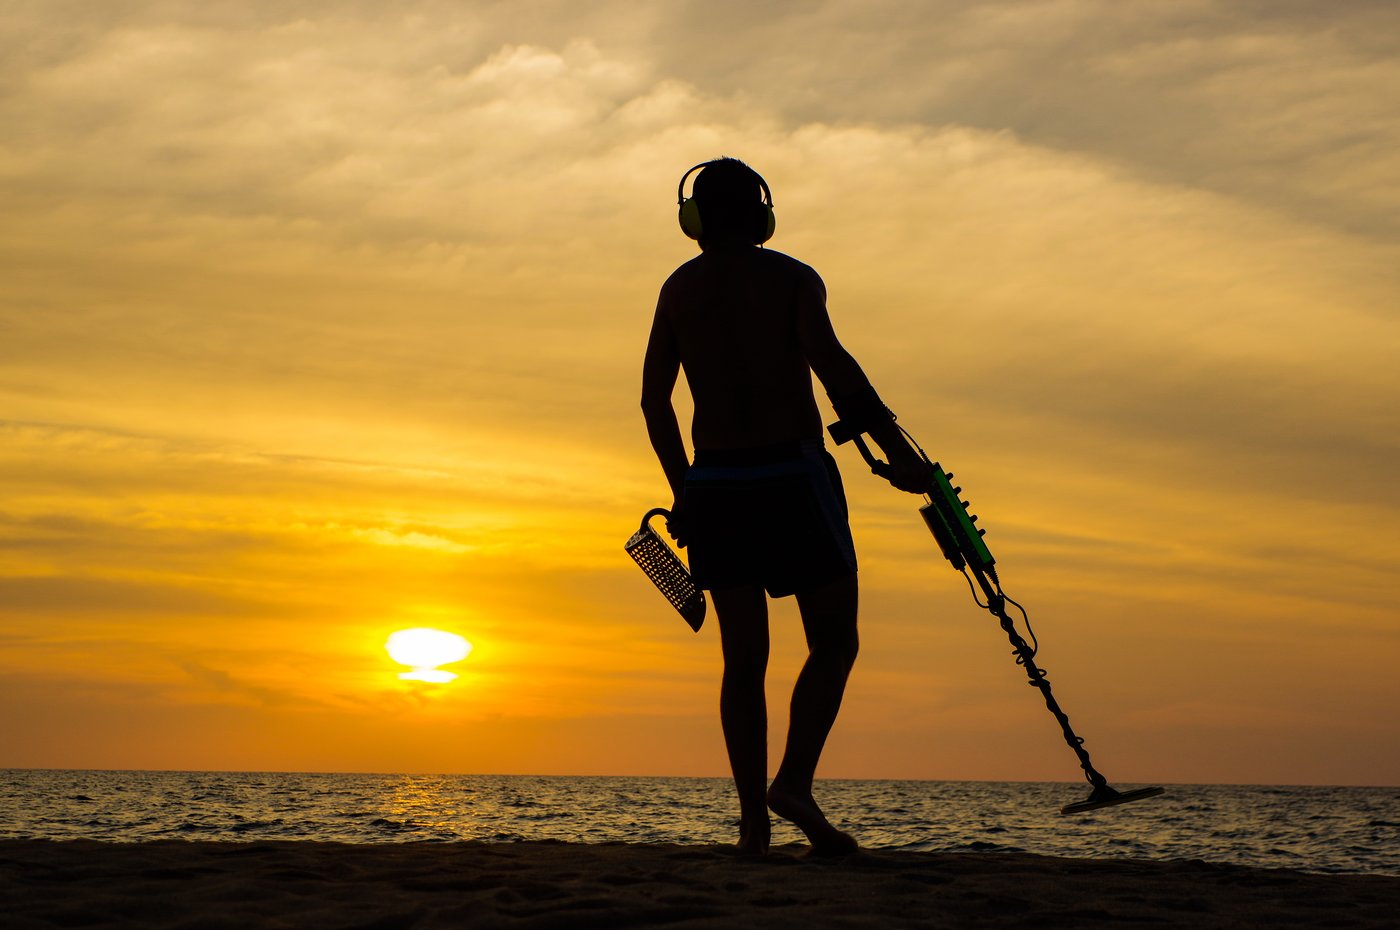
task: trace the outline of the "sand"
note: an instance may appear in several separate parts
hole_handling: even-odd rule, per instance
[[[1104,927],[1275,928],[1279,927],[1400,928],[1400,877],[1354,875],[1328,876],[1204,863],[1065,859],[1024,854],[865,852],[837,861],[804,860],[801,847],[782,847],[762,861],[747,860],[722,847],[541,842],[360,845],[311,842],[216,843],[167,841],[134,844],[0,840],[0,926],[8,930],[63,927],[384,930],[447,928],[868,928],[1057,928]]]

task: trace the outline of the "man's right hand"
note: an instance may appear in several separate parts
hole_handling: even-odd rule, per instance
[[[665,522],[667,532],[676,543],[678,548],[685,548],[688,541],[688,534],[685,524],[685,511],[683,499],[676,498],[670,509],[670,515]]]
[[[917,457],[901,458],[888,464],[884,477],[895,489],[916,494],[924,494],[929,492],[932,478],[929,465]]]

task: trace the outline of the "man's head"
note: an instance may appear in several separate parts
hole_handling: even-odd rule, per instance
[[[683,231],[692,238],[699,239],[703,243],[725,239],[734,239],[760,244],[772,236],[775,224],[770,193],[766,184],[758,173],[738,159],[725,157],[703,164],[693,184],[692,198],[684,198],[685,176],[681,182],[679,196],[681,205],[680,220]]]

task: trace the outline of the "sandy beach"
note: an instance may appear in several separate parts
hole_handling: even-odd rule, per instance
[[[360,930],[430,930],[434,928],[602,928],[663,926],[692,928],[1113,927],[1269,928],[1274,927],[1389,928],[1400,926],[1400,877],[1310,874],[1203,863],[1068,859],[1019,854],[864,852],[840,861],[804,860],[801,847],[780,848],[763,861],[744,860],[723,847],[542,842],[363,845],[311,842],[212,843],[168,841],[135,844],[0,840],[0,925],[10,930],[67,927],[138,928],[356,928]]]

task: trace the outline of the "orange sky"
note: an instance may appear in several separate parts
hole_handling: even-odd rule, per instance
[[[658,285],[695,247],[675,229],[674,184],[685,167],[721,153],[746,158],[774,188],[778,248],[814,265],[826,279],[837,330],[905,424],[971,495],[1010,593],[1029,607],[1057,693],[1110,780],[1400,784],[1397,437],[1400,433],[1400,126],[1400,16],[1388,4],[1264,5],[1213,3],[737,4],[402,3],[56,3],[12,3],[0,17],[0,553],[0,766],[723,775],[716,630],[691,635],[620,550],[645,509],[669,502],[637,409],[641,355]],[[832,777],[1075,779],[1078,769],[994,625],[940,558],[914,508],[842,450],[863,584],[863,652],[820,775]],[[389,632],[414,625],[456,630],[476,646],[451,685],[402,682],[381,645]],[[769,703],[780,711],[802,656],[793,605],[777,605]]]

